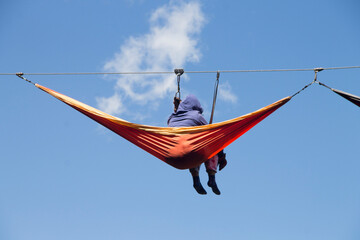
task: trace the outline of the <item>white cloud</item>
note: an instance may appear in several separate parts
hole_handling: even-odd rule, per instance
[[[125,111],[126,108],[124,106],[119,95],[115,93],[114,95],[108,98],[98,97],[96,100],[100,109],[105,112],[107,113],[116,114],[120,114]]]
[[[224,101],[229,101],[227,102],[235,103],[237,101],[237,97],[232,91],[230,84],[228,82],[224,82],[224,83],[219,84],[219,91],[218,89],[219,99],[220,99]]]
[[[120,47],[120,51],[114,55],[113,59],[107,62],[104,66],[105,71],[116,72],[168,71],[172,69],[184,67],[186,63],[199,61],[201,54],[198,45],[198,37],[205,22],[204,14],[201,9],[201,5],[196,1],[185,2],[183,1],[171,1],[170,3],[157,9],[151,14],[150,20],[150,28],[148,33],[135,37],[129,37],[125,43]],[[123,105],[117,102],[121,100],[133,101],[139,104],[149,103],[149,101],[155,102],[165,97],[170,93],[174,94],[176,87],[175,75],[120,75],[117,79],[114,95],[108,98],[98,98],[98,102],[99,108],[110,114],[118,113],[124,111]]]

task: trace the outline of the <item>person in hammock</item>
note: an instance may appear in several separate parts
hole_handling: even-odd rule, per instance
[[[190,126],[207,125],[208,123],[202,115],[203,110],[199,101],[194,95],[188,95],[183,102],[177,97],[174,98],[174,112],[169,118],[167,122],[169,127],[183,127]],[[215,179],[215,175],[217,171],[217,167],[219,164],[219,170],[221,170],[225,167],[227,163],[226,158],[226,154],[222,151],[216,155],[205,162],[205,165],[209,178],[207,185],[212,188],[212,190],[215,194],[220,195],[220,191],[217,186]],[[189,170],[193,178],[193,186],[199,194],[207,194],[200,181],[199,174],[200,166],[193,168]]]

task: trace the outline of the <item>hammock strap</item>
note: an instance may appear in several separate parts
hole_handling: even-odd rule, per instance
[[[209,124],[212,124],[213,120],[214,112],[217,96],[218,91],[219,79],[220,75],[220,71],[217,71],[217,75],[214,88],[213,102],[212,107],[211,115],[210,119]]]
[[[295,96],[301,92],[314,83],[319,83],[319,81],[317,79],[317,73],[325,69],[323,68],[315,68],[314,71],[315,73],[314,80],[310,83],[305,86],[300,90],[291,96],[291,98]]]
[[[178,99],[181,99],[180,92],[180,77],[184,72],[184,70],[182,69],[175,69],[174,72],[177,76],[177,84],[178,88],[174,98],[177,98],[178,96]]]
[[[22,76],[25,74],[21,72],[18,73],[16,73],[16,77],[17,76],[22,79],[34,85],[36,84],[26,78]]]
[[[318,81],[317,82],[318,84],[327,88],[331,90],[334,90],[332,88],[326,85],[325,84]]]

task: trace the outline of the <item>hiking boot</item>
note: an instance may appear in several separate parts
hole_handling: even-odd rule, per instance
[[[208,186],[212,188],[212,190],[216,195],[220,195],[221,193],[217,186],[215,179],[215,175],[209,175],[209,180],[207,184]]]
[[[200,181],[200,180],[199,176],[193,176],[193,186],[196,191],[200,194],[203,195],[207,194],[206,190],[203,187]]]

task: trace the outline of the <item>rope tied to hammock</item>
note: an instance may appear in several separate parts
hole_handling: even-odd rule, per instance
[[[180,77],[184,72],[184,70],[182,69],[175,69],[174,72],[177,76],[177,92],[175,93],[175,97],[179,97],[177,98],[181,99],[180,92]]]
[[[184,70],[182,69],[175,69],[174,72],[177,76],[177,92],[175,94],[173,104],[174,102],[174,112],[176,112],[179,106],[181,101],[180,86],[180,77],[184,72]]]
[[[317,81],[317,76],[318,72],[322,71],[325,69],[323,68],[315,68],[314,71],[315,74],[314,79],[313,81],[305,86],[300,90],[291,96],[291,98],[295,96],[306,89],[306,88],[315,83],[319,83],[318,79]]]
[[[142,75],[151,74],[169,74],[174,73],[170,71],[158,72],[148,72],[144,71],[142,72],[54,72],[50,72],[46,73],[42,72],[34,73],[28,72],[30,73],[26,73],[26,75],[41,75],[45,76],[52,75],[125,75],[138,74]],[[311,68],[304,68],[302,69],[269,69],[237,70],[219,70],[220,72],[225,73],[246,73],[267,72],[285,72],[308,71],[312,71],[315,69]],[[360,66],[347,66],[343,67],[331,67],[323,68],[323,70],[343,70],[356,69],[360,69]],[[218,71],[209,70],[211,71],[186,71],[187,74],[194,74],[211,73],[215,73]],[[2,75],[16,75],[16,73],[0,73],[0,77]]]
[[[334,90],[332,88],[328,86],[321,82],[317,81],[318,84],[327,88],[331,90]]]
[[[19,73],[16,73],[16,77],[17,76],[22,79],[34,85],[36,84],[26,78],[22,76],[25,74],[21,72],[17,72]]]
[[[211,115],[210,119],[209,124],[212,124],[213,120],[214,111],[217,97],[218,90],[219,80],[220,75],[220,71],[217,71],[217,75],[214,88],[213,102],[212,107]]]

